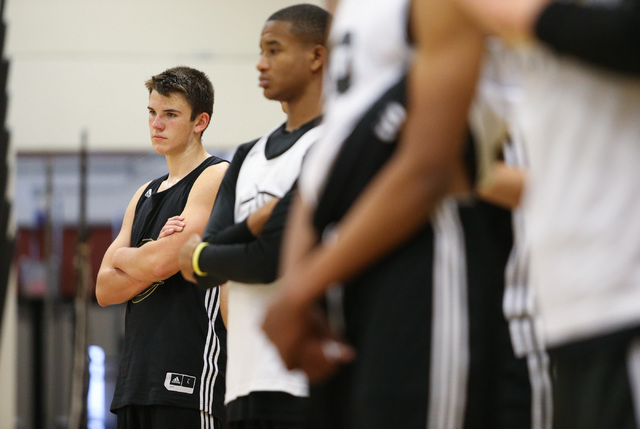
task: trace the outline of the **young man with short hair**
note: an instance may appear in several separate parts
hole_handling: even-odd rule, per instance
[[[213,106],[214,92],[212,84],[204,73],[188,67],[175,67],[151,78],[145,83],[149,93],[149,130],[154,150],[166,158],[169,173],[143,185],[137,190],[126,211],[120,232],[105,253],[96,283],[96,296],[99,304],[103,306],[127,302],[124,342],[114,397],[111,408],[118,416],[118,428],[220,428],[225,420],[223,403],[226,354],[226,331],[220,315],[220,289],[215,288],[205,292],[184,280],[179,271],[177,255],[187,236],[178,234],[158,238],[162,228],[169,217],[180,215],[188,222],[187,231],[197,233],[203,231],[228,163],[217,157],[209,155],[202,145],[201,137],[210,122]]]

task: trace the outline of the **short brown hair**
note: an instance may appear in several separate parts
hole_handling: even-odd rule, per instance
[[[200,113],[207,112],[211,118],[213,112],[214,96],[214,89],[210,80],[206,74],[198,70],[184,66],[180,66],[168,69],[161,73],[152,77],[144,83],[150,94],[153,90],[157,91],[160,95],[168,96],[174,93],[180,93],[184,95],[192,110],[190,121],[193,121]]]

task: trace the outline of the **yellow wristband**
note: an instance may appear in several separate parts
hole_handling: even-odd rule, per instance
[[[192,267],[196,275],[201,276],[199,277],[207,276],[207,273],[200,270],[199,263],[199,258],[201,253],[203,249],[209,245],[209,243],[205,242],[201,242],[201,243],[197,245],[193,252],[192,257]]]

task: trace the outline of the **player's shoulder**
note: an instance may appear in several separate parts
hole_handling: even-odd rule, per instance
[[[215,186],[221,181],[229,166],[229,162],[218,157],[219,161],[215,162],[212,162],[203,169],[195,181],[194,186],[202,186],[202,183],[210,183],[210,185],[212,181]]]
[[[253,147],[260,139],[258,138],[245,143],[239,145],[236,150],[234,154],[234,159],[239,157],[244,158]]]
[[[203,166],[206,168],[210,168],[209,167],[222,164],[222,165],[227,164],[229,164],[227,160],[222,158],[215,155],[211,155],[203,162]]]
[[[141,195],[149,188],[150,188],[153,183],[159,180],[165,180],[162,178],[157,178],[159,179],[152,180],[145,183],[138,188],[134,195],[131,202],[135,202],[139,200]]]

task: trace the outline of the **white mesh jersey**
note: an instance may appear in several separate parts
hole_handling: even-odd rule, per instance
[[[640,182],[640,169],[637,164],[640,154],[640,81],[591,67],[571,59],[559,57],[539,46],[522,47],[518,53],[523,59],[521,73],[524,95],[515,112],[515,120],[522,133],[529,157],[531,170],[525,204],[527,224],[526,240],[531,259],[530,279],[536,291],[547,345],[553,346],[640,325],[640,200],[637,196],[637,187]]]
[[[308,396],[308,387],[306,376],[300,371],[288,371],[275,348],[262,331],[261,324],[268,305],[277,292],[277,282],[268,285],[256,284],[246,284],[228,281],[229,290],[228,337],[227,388],[225,396],[225,404],[252,392],[263,391],[272,391],[285,392],[295,396]],[[236,184],[236,194],[234,215],[236,223],[243,221],[248,215],[273,198],[284,196],[291,188],[299,175],[303,159],[309,148],[317,139],[322,127],[315,127],[303,134],[290,149],[275,158],[269,159],[265,156],[265,145],[273,131],[264,136],[251,148],[241,167]]]
[[[409,0],[344,0],[340,2],[333,21],[329,41],[331,56],[324,86],[325,98],[325,111],[323,123],[330,124],[324,128],[324,135],[311,151],[300,181],[301,195],[312,205],[316,204],[332,162],[344,141],[364,113],[395,83],[406,73],[412,56],[412,50],[408,42],[407,21]]]

